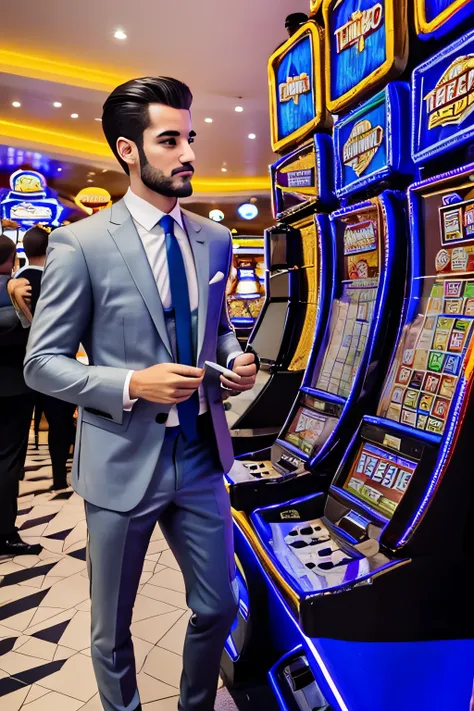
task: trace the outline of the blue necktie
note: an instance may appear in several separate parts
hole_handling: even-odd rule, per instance
[[[177,362],[184,365],[195,366],[195,361],[193,350],[192,325],[187,277],[182,253],[174,233],[174,219],[169,215],[164,215],[159,222],[165,234],[170,286],[172,302],[175,318],[176,328]],[[181,429],[186,439],[190,441],[197,439],[197,419],[199,412],[199,398],[196,391],[191,398],[177,405]]]

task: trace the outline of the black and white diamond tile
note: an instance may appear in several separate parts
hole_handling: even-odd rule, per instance
[[[4,711],[102,711],[92,667],[89,648],[90,612],[89,585],[86,568],[86,525],[83,501],[70,489],[57,493],[49,490],[52,483],[51,468],[47,447],[41,444],[38,451],[29,446],[25,479],[20,485],[19,514],[17,522],[22,538],[31,543],[41,543],[43,549],[39,556],[19,556],[12,559],[0,559],[0,709]],[[186,605],[183,580],[177,564],[158,526],[152,537],[145,562],[133,616],[132,629],[137,666],[138,682],[144,711],[176,711],[183,641],[190,613]],[[216,708],[228,711],[236,710],[225,690],[220,690]]]

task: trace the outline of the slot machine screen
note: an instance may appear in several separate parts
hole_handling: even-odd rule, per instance
[[[343,488],[385,517],[391,519],[406,491],[416,468],[416,462],[373,445],[366,442],[361,446],[357,457]]]
[[[424,274],[417,278],[421,281],[421,295],[412,319],[405,327],[386,383],[378,411],[379,415],[411,427],[437,435],[443,435],[452,412],[456,389],[464,368],[473,331],[474,306],[474,188],[470,183],[450,190],[435,190],[422,196],[425,240],[424,249]]]
[[[316,368],[312,387],[341,397],[348,398],[366,348],[379,285],[379,222],[377,209],[374,205],[372,209],[353,213],[343,220],[338,220],[337,227],[343,246],[343,258],[342,277],[339,287],[339,294],[333,303],[328,341],[320,366]]]

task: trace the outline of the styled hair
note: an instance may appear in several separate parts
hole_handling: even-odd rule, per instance
[[[23,248],[28,259],[42,257],[46,255],[48,245],[49,235],[48,231],[39,226],[34,226],[26,231],[23,238]]]
[[[134,142],[141,148],[143,144],[143,132],[150,124],[148,105],[152,103],[162,104],[178,109],[189,110],[192,104],[193,96],[188,86],[176,79],[165,77],[144,77],[131,80],[117,87],[109,96],[103,106],[102,126],[107,142],[126,174],[130,175],[128,165],[120,158],[116,146],[118,138],[122,136]]]
[[[11,262],[13,263],[16,252],[16,245],[10,238],[5,235],[0,235],[0,267],[4,266]]]

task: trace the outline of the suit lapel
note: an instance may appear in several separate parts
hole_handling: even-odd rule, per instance
[[[206,237],[206,234],[199,223],[192,219],[191,214],[186,211],[183,211],[184,222],[193,253],[197,276],[198,286],[198,337],[197,362],[199,362],[199,357],[203,346],[206,328],[208,306],[209,288],[209,243]]]
[[[171,359],[173,360],[172,351],[162,305],[156,282],[142,243],[129,212],[123,200],[119,200],[111,209],[110,223],[108,230],[122,256],[136,286],[143,299],[162,341],[169,352]]]

